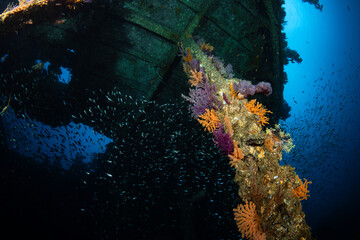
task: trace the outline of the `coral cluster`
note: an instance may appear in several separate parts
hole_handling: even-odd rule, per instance
[[[31,7],[34,6],[40,6],[45,5],[50,1],[48,0],[19,0],[18,4],[10,3],[7,7],[1,15],[0,13],[0,20],[3,21],[8,17],[14,14],[25,11]]]
[[[232,140],[230,134],[225,132],[224,128],[223,128],[222,124],[218,124],[218,128],[214,130],[213,135],[214,135],[214,139],[213,140],[215,144],[222,152],[222,153],[227,155],[231,153],[232,152],[234,148]]]
[[[296,176],[298,181],[300,182],[300,186],[299,186],[293,190],[294,195],[301,200],[305,199],[306,201],[308,196],[309,197],[311,195],[308,195],[309,191],[307,189],[309,184],[313,182],[309,182],[305,179],[303,180],[305,180],[304,184],[298,176]]]
[[[244,205],[240,205],[235,209],[233,209],[235,217],[234,218],[237,223],[238,228],[241,233],[242,231],[242,238],[247,237],[248,239],[255,240],[264,240],[266,239],[266,235],[262,230],[260,224],[260,219],[256,211],[256,207],[254,203],[250,202],[249,204],[247,200],[245,200],[245,204]]]
[[[264,108],[263,107],[261,103],[256,102],[256,100],[254,99],[245,104],[246,109],[253,114],[257,115],[259,119],[257,122],[260,125],[264,126],[269,123],[268,122],[269,118],[265,115],[268,113],[272,113],[272,112]]]
[[[32,7],[37,6],[41,6],[46,5],[53,2],[59,4],[64,4],[70,6],[68,7],[72,7],[72,4],[76,4],[84,2],[89,2],[89,0],[67,0],[63,1],[49,0],[18,0],[18,4],[10,3],[0,16],[0,20],[3,21],[8,17],[14,14],[25,11]]]
[[[22,28],[23,26],[35,24],[42,21],[51,22],[56,24],[60,24],[65,22],[64,15],[66,10],[73,10],[84,3],[89,3],[93,0],[18,0],[18,3],[11,2],[7,7],[0,15],[0,35],[4,35],[15,32]],[[41,11],[41,14],[38,12]]]
[[[201,123],[206,131],[213,133],[215,145],[219,147],[222,152],[228,155],[230,167],[234,167],[236,172],[234,180],[239,186],[238,194],[246,204],[241,204],[234,210],[236,223],[243,236],[249,239],[311,239],[310,229],[305,220],[305,215],[302,211],[301,200],[307,199],[309,191],[307,189],[309,182],[302,183],[292,167],[279,165],[283,153],[291,150],[294,146],[289,134],[283,132],[278,125],[263,129],[269,122],[268,115],[272,112],[254,99],[249,101],[248,97],[259,93],[268,96],[272,93],[271,83],[261,82],[255,85],[249,81],[233,78],[230,73],[225,72],[226,66],[213,55],[214,47],[199,40],[196,44],[192,39],[186,39],[179,47],[184,60],[184,70],[190,78],[189,83],[195,88],[190,88],[189,96],[182,96],[189,101],[193,117]]]
[[[220,121],[215,112],[214,109],[211,109],[211,111],[208,109],[206,109],[206,112],[200,115],[199,116],[198,120],[200,124],[202,124],[205,128],[207,130],[210,132],[213,132],[215,128],[216,129],[218,124]]]

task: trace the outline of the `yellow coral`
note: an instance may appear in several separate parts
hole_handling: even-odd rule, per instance
[[[253,99],[245,104],[246,109],[253,114],[257,115],[260,118],[257,123],[263,126],[268,123],[269,118],[265,115],[268,113],[272,113],[272,112],[264,108],[262,104],[255,101],[257,100]]]
[[[265,153],[264,155],[265,152],[262,148],[258,156],[259,160],[260,159],[265,157]]]
[[[207,43],[203,42],[200,46],[201,50],[206,51],[212,52],[214,48],[214,47]]]
[[[11,100],[11,93],[10,93],[7,105],[4,107],[0,113],[1,116],[8,108]]]
[[[7,17],[13,14],[27,10],[30,7],[34,5],[44,5],[48,3],[48,0],[32,0],[28,1],[24,0],[19,0],[17,5],[13,4],[15,3],[10,3],[4,11],[4,12],[0,14],[0,20],[4,21]]]
[[[242,238],[247,238],[251,240],[265,240],[266,238],[265,234],[262,230],[260,224],[260,218],[257,213],[255,208],[257,207],[255,205],[251,200],[249,204],[247,200],[245,200],[245,205],[238,205],[237,208],[233,209],[235,217],[234,218],[236,222],[238,229],[242,234]]]
[[[46,0],[18,0],[18,4],[10,3],[4,11],[4,12],[0,14],[0,21],[3,21],[10,16],[14,14],[16,14],[20,12],[25,12],[29,9],[34,6],[41,6],[49,4],[52,1]],[[68,7],[72,9],[75,9],[75,4],[82,3],[85,1],[83,0],[67,0],[65,1],[59,1],[63,3],[56,3],[59,4],[64,4]],[[32,23],[31,19],[25,22],[27,24],[32,24]]]
[[[220,120],[217,116],[215,111],[213,110],[215,109],[211,109],[211,111],[208,109],[206,109],[206,112],[200,115],[199,115],[198,119],[197,119],[200,124],[202,124],[202,126],[206,128],[204,129],[210,131],[208,132],[213,132],[213,130],[217,128],[218,124],[220,121]]]
[[[310,197],[310,195],[308,195],[309,191],[308,189],[307,191],[308,185],[309,184],[313,183],[311,182],[312,181],[308,182],[307,181],[304,177],[305,182],[303,183],[299,177],[300,176],[296,175],[297,179],[300,183],[300,186],[296,187],[298,188],[293,189],[293,193],[295,197],[299,198],[299,200],[303,200],[303,199],[307,200],[307,197]]]
[[[293,144],[293,140],[288,136],[287,135],[287,139],[283,139],[282,142],[283,140],[283,150],[287,153],[288,153],[296,146]]]

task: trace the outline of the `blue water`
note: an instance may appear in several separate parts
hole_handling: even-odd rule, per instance
[[[358,25],[360,21],[360,1],[343,1],[331,0],[324,2],[323,12],[318,11],[314,7],[299,0],[286,0],[287,23],[285,30],[288,40],[289,47],[298,51],[303,60],[301,64],[290,64],[285,67],[289,80],[285,87],[284,95],[291,108],[291,117],[281,124],[291,132],[296,145],[295,150],[284,158],[295,167],[300,176],[313,182],[310,186],[310,197],[308,201],[302,201],[309,225],[315,228],[328,226],[328,232],[341,231],[335,225],[343,227],[345,221],[348,225],[342,239],[347,239],[346,231],[352,232],[351,227],[360,222],[357,218],[359,211],[358,202],[360,198],[359,176],[360,170],[360,90],[360,29]]]

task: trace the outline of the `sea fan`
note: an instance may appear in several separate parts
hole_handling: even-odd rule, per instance
[[[254,99],[246,103],[245,104],[246,109],[253,114],[257,115],[259,117],[258,124],[264,126],[266,125],[264,124],[268,124],[269,118],[265,115],[268,113],[272,113],[272,112],[264,108],[262,104],[261,104]]]
[[[192,117],[196,118],[207,111],[204,109],[217,109],[215,110],[222,108],[222,102],[215,97],[216,89],[215,85],[211,84],[206,80],[206,76],[203,75],[203,77],[202,82],[197,83],[196,88],[194,88],[190,89],[189,96],[186,96],[182,95],[183,98],[191,103],[190,107],[188,108],[190,109],[192,113]]]
[[[221,150],[222,154],[224,154],[228,155],[232,153],[234,148],[233,143],[231,137],[229,133],[225,133],[224,129],[222,124],[219,124],[218,128],[214,130],[213,135],[214,133],[214,137],[213,140],[216,146]]]
[[[256,206],[251,200],[249,204],[247,200],[245,200],[245,205],[238,205],[236,209],[233,209],[235,217],[234,218],[235,220],[239,230],[242,234],[242,238],[247,238],[251,240],[265,240],[266,238],[265,234],[262,230],[260,224],[260,219],[255,209]]]
[[[202,82],[203,80],[203,73],[200,71],[194,70],[190,70],[191,75],[189,81],[190,84],[191,82],[191,86],[195,86]]]
[[[220,120],[217,115],[214,109],[208,110],[210,109],[206,109],[206,112],[200,115],[199,116],[197,120],[204,128],[210,132],[212,132],[217,128],[219,123],[220,123]]]
[[[197,87],[198,88],[194,88],[190,89],[189,96],[182,95],[183,98],[191,103],[189,107],[190,111],[192,112],[191,116],[194,118],[198,118],[198,116],[204,113],[205,113],[205,109],[210,109],[212,108],[212,104],[207,95],[205,89]]]

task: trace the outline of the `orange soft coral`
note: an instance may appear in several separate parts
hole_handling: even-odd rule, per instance
[[[268,113],[272,113],[272,112],[264,108],[262,104],[255,101],[257,100],[253,99],[245,104],[246,109],[253,114],[257,115],[260,118],[257,123],[263,126],[268,123],[269,118],[265,115]]]
[[[225,125],[227,129],[227,131],[230,135],[230,137],[233,137],[233,133],[234,134],[231,122],[229,116],[226,114],[224,118]]]
[[[235,163],[244,158],[244,156],[243,152],[238,146],[237,142],[234,140],[233,139],[234,146],[234,150],[232,155],[228,155],[231,160],[229,163],[230,163],[232,168],[233,167],[235,166]]]
[[[230,90],[231,96],[240,100],[243,100],[244,98],[245,97],[241,94],[239,94],[239,91],[235,91],[233,86],[234,85],[230,83],[229,86],[230,84]]]
[[[200,115],[199,115],[198,119],[197,119],[200,124],[206,128],[204,129],[210,131],[208,132],[212,132],[218,127],[218,123],[220,122],[220,119],[218,118],[214,109],[210,109],[212,110],[206,109],[206,112]]]
[[[214,48],[214,47],[209,44],[208,44],[204,42],[200,45],[201,50],[204,51],[212,52]]]
[[[191,55],[190,50],[191,49],[187,48],[187,53],[189,53],[185,56],[183,58],[185,62],[190,63],[193,58],[192,53]]]
[[[275,143],[272,137],[269,137],[265,139],[265,145],[267,149],[271,152],[275,151],[274,150],[273,148],[275,144]]]
[[[251,240],[265,240],[266,238],[265,234],[262,230],[260,224],[260,218],[257,213],[255,208],[257,207],[255,205],[251,200],[249,204],[247,200],[245,200],[245,205],[238,205],[237,208],[233,209],[235,217],[234,218],[236,222],[237,226],[239,230],[242,234],[242,238],[247,238]]]
[[[307,188],[308,188],[308,184],[310,184],[313,182],[307,182],[307,181],[304,177],[305,182],[303,183],[299,177],[300,176],[296,175],[297,179],[300,183],[300,186],[296,187],[298,188],[293,189],[293,193],[295,197],[299,198],[299,200],[303,200],[303,199],[307,200],[307,197],[310,197],[310,195],[308,195],[309,191]]]
[[[23,0],[19,0],[17,5],[13,3],[10,3],[7,7],[1,15],[0,13],[0,20],[3,21],[9,16],[16,13],[25,11],[29,8],[34,5],[40,5],[38,6],[46,5],[48,2],[48,0],[28,0],[30,1]]]
[[[202,77],[202,73],[200,70],[199,73],[196,69],[194,70],[190,70],[191,75],[189,81],[191,83],[191,87],[194,86],[195,86],[201,82],[202,82],[203,75]]]

